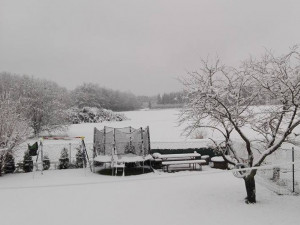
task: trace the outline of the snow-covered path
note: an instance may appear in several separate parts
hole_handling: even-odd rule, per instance
[[[30,225],[41,224],[45,225],[64,224],[80,225],[85,224],[156,224],[169,225],[196,224],[215,225],[219,224],[238,225],[256,224],[289,225],[299,224],[300,216],[300,197],[292,196],[279,196],[258,185],[257,190],[258,203],[254,205],[247,205],[242,201],[245,194],[243,181],[234,177],[231,173],[212,171],[204,172],[182,172],[171,174],[162,173],[162,174],[155,173],[129,177],[110,177],[91,173],[82,169],[45,171],[44,175],[36,173],[33,180],[33,173],[6,175],[0,179],[0,225]]]

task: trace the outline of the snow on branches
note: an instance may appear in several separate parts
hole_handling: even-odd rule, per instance
[[[296,127],[300,124],[299,113],[300,89],[300,57],[298,47],[292,47],[288,53],[280,56],[275,56],[272,52],[268,51],[259,59],[251,59],[246,61],[238,68],[227,67],[221,64],[218,58],[212,61],[202,59],[200,71],[188,73],[186,77],[182,80],[188,102],[181,115],[181,122],[188,122],[189,126],[185,129],[189,132],[198,128],[209,128],[221,133],[225,141],[218,142],[214,141],[216,147],[222,152],[230,150],[236,163],[242,159],[237,156],[236,150],[231,147],[232,132],[237,133],[240,140],[244,142],[247,154],[247,161],[250,166],[258,166],[264,161],[265,157],[271,154],[275,151],[285,142],[292,141],[291,134]],[[251,136],[244,130],[251,129],[251,132],[257,133]]]
[[[16,146],[20,144],[27,139],[30,134],[31,130],[29,126],[28,120],[23,116],[22,110],[17,103],[11,100],[7,99],[0,99],[0,147],[5,148],[9,150],[13,150]]]
[[[188,73],[186,78],[182,80],[188,102],[182,111],[180,121],[181,123],[186,122],[189,124],[185,130],[189,132],[199,128],[211,129],[218,132],[222,135],[223,140],[215,140],[211,139],[217,151],[223,155],[224,160],[234,165],[245,162],[247,167],[257,167],[261,165],[267,157],[277,150],[286,142],[293,142],[293,138],[298,135],[290,135],[300,123],[299,107],[300,99],[300,52],[296,45],[286,54],[280,56],[276,56],[270,51],[266,51],[264,55],[257,59],[251,58],[243,63],[239,68],[227,67],[221,64],[218,58],[212,61],[206,60],[202,60],[200,70],[196,72]],[[254,177],[256,174],[257,169],[252,169],[250,173],[244,178],[247,192],[246,202],[256,203],[255,184]],[[233,132],[244,145],[236,148],[233,139]],[[229,152],[231,157],[224,155]]]

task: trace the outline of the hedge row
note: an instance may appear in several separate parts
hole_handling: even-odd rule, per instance
[[[190,148],[186,149],[152,149],[150,150],[150,154],[156,153],[165,154],[177,154],[192,153],[196,151],[198,153],[202,155],[209,155],[211,157],[217,156],[219,155],[215,153],[214,149],[210,148]]]

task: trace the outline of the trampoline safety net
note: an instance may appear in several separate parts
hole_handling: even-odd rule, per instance
[[[149,127],[136,129],[131,127],[119,128],[114,128],[105,126],[101,131],[94,127],[94,157],[98,155],[123,155],[131,153],[140,156],[145,156],[149,154],[150,150],[150,144]]]

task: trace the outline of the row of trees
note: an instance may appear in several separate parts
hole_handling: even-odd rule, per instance
[[[181,121],[190,123],[186,131],[191,132],[198,128],[210,129],[221,134],[222,140],[211,139],[216,149],[222,154],[224,159],[229,163],[238,167],[247,167],[252,168],[249,172],[244,174],[244,178],[247,195],[246,202],[255,203],[256,199],[255,176],[257,172],[257,168],[262,165],[267,157],[276,151],[285,143],[294,143],[296,138],[299,134],[295,133],[295,128],[299,126],[300,122],[300,52],[297,46],[290,49],[288,53],[278,56],[268,51],[261,57],[256,59],[252,58],[243,62],[238,68],[234,68],[223,65],[219,59],[211,60],[202,60],[200,70],[189,73],[182,81],[188,102],[184,109],[182,110]],[[266,100],[274,101],[274,105],[252,107],[257,103]],[[237,141],[242,142],[244,147],[239,146],[237,149],[234,144]],[[226,156],[224,152],[230,152],[231,157]]]
[[[141,103],[135,95],[129,92],[124,92],[116,91],[109,89],[103,88],[96,84],[86,83],[81,85],[76,88],[71,92],[72,104],[79,108],[88,107],[92,107],[109,109],[115,111],[126,111],[133,110],[137,109],[141,107]]]
[[[86,122],[90,122],[90,116],[92,116],[93,122],[97,122],[107,120],[120,120],[127,119],[121,114],[116,114],[107,109],[118,111],[125,110],[132,110],[137,109],[140,105],[136,97],[130,93],[124,93],[103,88],[93,84],[83,84],[69,92],[66,88],[61,87],[54,82],[35,78],[24,75],[24,76],[3,72],[0,75],[0,152],[2,160],[5,160],[6,153],[13,154],[17,146],[26,140],[29,136],[37,136],[44,132],[53,132],[59,130],[64,130],[70,123],[74,123],[74,118],[79,118],[75,123]],[[98,112],[95,114],[88,112],[84,112],[88,109],[92,112]]]
[[[26,119],[33,131],[35,136],[44,131],[52,131],[64,128],[69,121],[67,110],[71,108],[77,108],[80,110],[85,107],[92,107],[100,109],[107,109],[115,111],[125,111],[138,109],[141,105],[136,96],[131,93],[126,93],[103,88],[102,88],[95,84],[83,84],[71,91],[69,91],[65,88],[61,87],[54,82],[35,78],[27,76],[21,76],[3,72],[0,75],[0,93],[1,107],[5,107],[9,104],[14,104],[17,111],[18,116],[22,116]],[[13,107],[9,107],[11,111]]]
[[[7,73],[0,73],[0,95],[2,107],[7,107],[10,112],[15,108],[17,109],[16,114],[19,117],[25,118],[28,125],[32,130],[35,136],[44,131],[52,131],[63,128],[68,122],[66,111],[70,104],[70,97],[67,90],[59,86],[54,82],[32,78],[33,77],[14,75]],[[21,119],[15,119],[15,123],[20,123]],[[7,104],[15,105],[15,107],[8,107]],[[14,127],[12,123],[10,121],[9,126]],[[3,119],[7,121],[7,117]]]
[[[184,99],[184,93],[182,92],[172,92],[170,93],[165,93],[161,95],[159,94],[157,97],[157,104],[183,104],[185,100]]]

